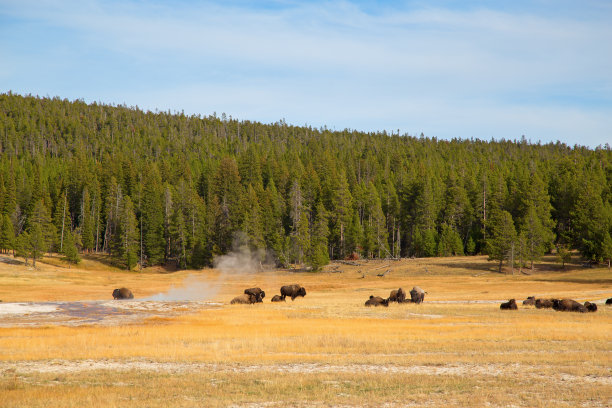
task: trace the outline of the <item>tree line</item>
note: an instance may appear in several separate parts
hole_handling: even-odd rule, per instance
[[[225,115],[204,117],[176,112],[145,112],[137,108],[10,94],[0,94],[0,250],[37,261],[48,250],[61,253],[72,262],[78,262],[80,252],[106,253],[127,268],[174,263],[181,268],[199,268],[211,264],[214,256],[229,253],[237,242],[254,250],[268,250],[278,265],[305,264],[317,269],[331,260],[357,256],[369,258],[446,256],[483,253],[502,263],[510,254],[520,266],[531,266],[544,254],[554,250],[564,262],[571,250],[578,249],[585,260],[600,262],[612,258],[612,154],[608,145],[593,149],[559,143],[532,143],[522,138],[516,141],[448,140],[383,132],[364,132],[289,125],[282,120],[272,124],[236,120]]]

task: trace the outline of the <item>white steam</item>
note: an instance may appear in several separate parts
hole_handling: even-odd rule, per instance
[[[200,301],[209,300],[215,296],[219,289],[217,284],[204,280],[205,278],[200,276],[190,275],[182,282],[182,287],[176,287],[174,286],[166,292],[157,294],[140,300],[159,301]]]
[[[238,232],[234,234],[233,245],[233,250],[228,254],[215,257],[213,263],[214,267],[220,271],[222,275],[227,273],[232,274],[246,274],[260,272],[264,269],[263,265],[275,264],[274,258],[272,254],[262,249],[256,250],[251,250],[248,245],[249,238],[242,232]]]
[[[173,287],[166,292],[157,294],[140,300],[161,301],[203,301],[212,299],[218,292],[226,277],[230,275],[254,274],[263,270],[263,265],[275,265],[274,255],[264,250],[251,250],[248,245],[248,237],[243,233],[238,233],[234,235],[233,246],[233,251],[227,254],[215,257],[213,265],[220,273],[217,278],[211,280],[202,276],[190,275],[183,281],[181,287]]]

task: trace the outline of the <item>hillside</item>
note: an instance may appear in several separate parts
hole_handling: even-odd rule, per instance
[[[307,264],[317,269],[332,259],[343,259],[350,255],[368,258],[445,256],[486,253],[501,263],[511,253],[515,262],[527,265],[553,250],[561,256],[576,248],[586,260],[603,261],[612,258],[612,154],[608,146],[594,150],[560,143],[543,145],[526,141],[438,140],[433,138],[292,126],[280,121],[271,125],[216,116],[202,117],[166,112],[144,112],[140,109],[10,94],[0,94],[0,248],[38,259],[45,251],[59,251],[76,260],[70,249],[109,253],[124,266],[132,269],[142,258],[143,266],[173,263],[180,268],[208,266],[216,256],[240,247],[267,253],[277,264]]]

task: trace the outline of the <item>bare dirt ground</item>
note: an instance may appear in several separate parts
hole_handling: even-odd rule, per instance
[[[151,317],[169,317],[192,313],[196,313],[201,310],[221,307],[221,303],[208,301],[138,301],[128,300],[116,301],[54,302],[16,302],[0,303],[0,327],[36,327],[52,325],[77,326],[88,325],[113,326],[140,323]]]
[[[290,374],[345,373],[358,372],[372,374],[406,374],[436,376],[461,376],[476,375],[496,377],[513,376],[521,376],[536,381],[545,378],[541,373],[551,367],[542,365],[506,364],[453,364],[432,366],[418,365],[404,366],[398,365],[346,364],[342,365],[309,363],[267,365],[263,364],[218,364],[196,363],[160,362],[153,361],[85,360],[80,361],[60,360],[52,360],[40,362],[0,363],[0,371],[27,373],[50,373],[57,374],[76,373],[90,371],[139,371],[164,372],[173,374],[196,373],[200,372],[213,373],[258,373],[262,372]],[[612,386],[612,376],[597,376],[593,375],[579,376],[563,373],[559,373],[554,376],[554,380],[560,383],[564,381],[581,381],[609,386]],[[545,379],[550,380],[548,374]]]

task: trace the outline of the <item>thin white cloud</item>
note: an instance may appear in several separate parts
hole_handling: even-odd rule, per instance
[[[595,145],[609,137],[612,128],[610,92],[612,85],[612,28],[607,18],[574,19],[569,16],[549,16],[526,10],[518,14],[493,10],[398,9],[370,15],[349,2],[306,3],[272,10],[249,9],[212,2],[198,5],[181,3],[183,8],[173,9],[174,5],[126,2],[70,1],[47,1],[43,2],[11,1],[0,3],[0,13],[35,22],[52,30],[66,30],[71,36],[65,39],[69,49],[61,48],[64,63],[72,69],[89,69],[79,62],[81,47],[110,54],[109,64],[146,67],[152,75],[130,78],[131,83],[117,83],[122,93],[114,100],[207,113],[226,111],[246,119],[268,121],[284,117],[315,124],[372,129],[420,129],[427,134],[448,137],[506,137],[506,132],[541,133],[532,139],[562,138],[572,144],[572,133],[591,132]],[[84,97],[106,92],[93,86]],[[23,64],[40,64],[34,49],[30,60]],[[16,75],[0,73],[0,78],[10,79]],[[113,100],[112,94],[99,98]],[[188,86],[181,78],[188,75]],[[582,99],[593,99],[582,105]]]

